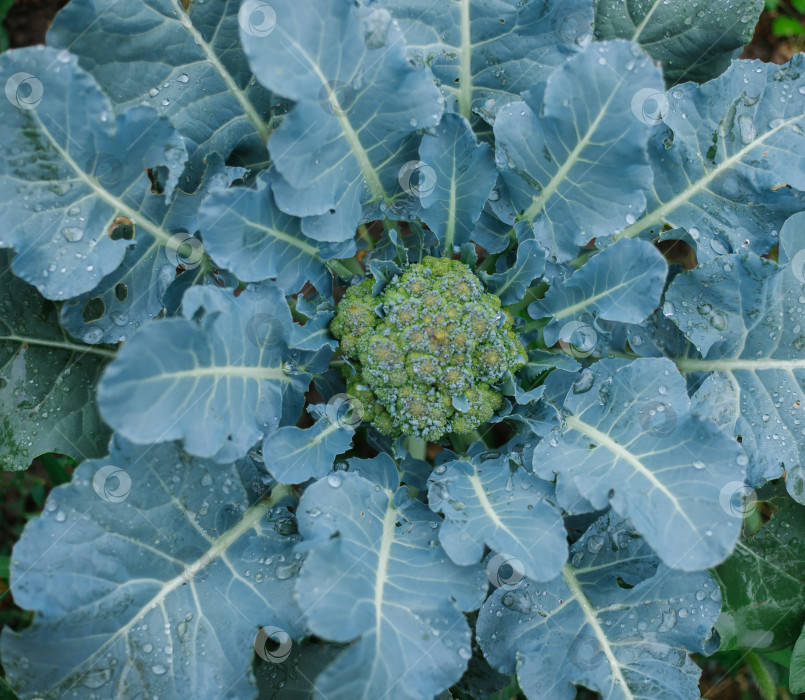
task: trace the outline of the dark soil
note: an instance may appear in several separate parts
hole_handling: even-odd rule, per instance
[[[10,9],[3,24],[7,31],[11,48],[15,48],[38,44],[45,42],[45,35],[56,13],[67,4],[68,0],[17,0]]]

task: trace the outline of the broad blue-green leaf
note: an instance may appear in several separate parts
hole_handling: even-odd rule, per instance
[[[338,348],[338,342],[331,334],[329,330],[330,323],[335,314],[331,309],[320,311],[303,325],[294,324],[291,335],[290,346],[296,349],[316,352],[328,347],[332,353]]]
[[[332,284],[332,276],[325,266],[324,257],[348,257],[354,253],[354,243],[350,240],[340,244],[319,243],[302,234],[300,220],[279,210],[269,189],[270,181],[265,173],[258,177],[256,188],[231,188],[214,192],[205,199],[201,208],[199,225],[203,233],[205,248],[215,262],[231,270],[243,281],[258,281],[273,278],[286,294],[296,294],[308,281],[321,293],[329,294]]]
[[[321,638],[351,644],[317,677],[315,698],[335,700],[373,699],[385,695],[403,700],[428,700],[460,678],[471,655],[471,632],[461,611],[476,609],[485,596],[488,583],[480,566],[461,567],[451,562],[436,541],[435,526],[442,521],[423,504],[409,497],[406,486],[396,490],[397,482],[361,467],[361,475],[350,472],[335,472],[306,488],[298,508],[299,530],[308,551],[295,589],[310,632]]]
[[[524,95],[524,101],[510,103],[500,111],[495,122],[496,160],[520,217],[535,222],[536,239],[561,261],[575,257],[578,248],[594,238],[608,238],[645,209],[645,190],[652,180],[646,152],[649,127],[633,109],[633,100],[640,91],[657,92],[663,89],[661,73],[637,45],[621,41],[592,44],[553,73],[545,86]]]
[[[487,206],[483,209],[471,235],[471,240],[481,246],[490,253],[499,253],[504,251],[511,243],[513,236],[513,226],[500,220],[492,211],[487,202]]]
[[[700,263],[721,254],[751,252],[766,254],[777,242],[777,233],[788,216],[805,208],[805,201],[797,190],[805,190],[805,78],[802,53],[783,67],[754,61],[735,61],[723,75],[700,86],[691,83],[672,88],[665,97],[655,96],[662,109],[662,120],[674,133],[659,127],[652,134],[649,151],[655,180],[648,197],[647,213],[620,233],[632,237],[648,231],[656,237],[664,225],[685,229],[698,244],[696,250]]]
[[[545,343],[552,346],[562,334],[562,328],[588,314],[598,319],[636,324],[646,319],[659,305],[667,272],[667,265],[661,253],[652,245],[644,241],[633,241],[621,240],[592,257],[567,280],[553,284],[544,298],[529,305],[528,312],[533,318],[552,317],[550,324],[545,329]]]
[[[296,417],[301,409],[301,398],[309,383],[310,375],[285,372],[284,359],[292,331],[290,312],[281,291],[272,284],[252,285],[236,298],[230,288],[194,287],[185,292],[182,317],[150,322],[133,335],[104,373],[98,388],[98,404],[105,421],[127,439],[142,444],[181,439],[189,453],[223,462],[243,456],[256,442],[279,427],[285,403],[296,406]]]
[[[592,10],[590,0],[550,0],[520,3],[515,0],[458,0],[375,0],[372,6],[386,7],[402,27],[409,57],[419,64],[428,66],[449,100],[448,108],[469,119],[473,110],[492,123],[500,107],[519,98],[520,93],[546,78],[554,67],[558,66],[592,39]]]
[[[301,227],[309,237],[322,241],[343,241],[351,239],[362,216],[363,205],[372,202],[389,207],[396,196],[411,197],[399,180],[416,159],[411,133],[438,124],[444,100],[426,72],[414,69],[405,59],[402,35],[386,10],[358,8],[348,0],[309,0],[303,13],[295,0],[273,0],[271,7],[276,16],[276,26],[267,36],[254,36],[242,30],[241,37],[250,64],[259,81],[273,91],[297,102],[272,135],[268,146],[276,169],[283,178],[272,183],[278,206],[284,211],[305,218]]]
[[[268,435],[263,444],[263,454],[267,471],[281,483],[300,484],[312,478],[322,478],[332,469],[335,458],[350,448],[355,424],[349,420],[350,416],[341,414],[336,404],[315,406],[311,412],[316,419],[314,426],[304,429],[293,426],[286,426]]]
[[[567,559],[566,533],[559,510],[551,500],[553,489],[549,484],[519,468],[511,470],[508,456],[496,452],[450,462],[437,466],[429,480],[428,503],[432,511],[445,514],[445,520],[439,531],[439,541],[453,561],[462,565],[475,564],[482,558],[485,544],[504,559],[518,562],[513,568],[535,580],[550,580],[556,576]]]
[[[0,251],[0,423],[0,469],[25,470],[35,457],[45,452],[58,452],[77,458],[93,457],[103,453],[109,432],[99,418],[93,396],[95,384],[106,361],[114,355],[114,351],[87,347],[71,341],[58,323],[58,312],[54,305],[40,296],[34,288],[13,276],[9,268],[7,251]]]
[[[421,163],[417,187],[423,208],[420,212],[420,218],[437,236],[444,254],[449,255],[455,246],[461,246],[469,241],[474,227],[498,177],[491,148],[485,143],[479,144],[468,121],[458,114],[445,114],[433,135],[424,135],[419,149]]]
[[[526,239],[521,242],[517,249],[516,261],[509,269],[490,275],[486,280],[488,290],[500,297],[502,305],[513,304],[522,299],[529,285],[542,274],[545,268],[545,250],[533,239]]]
[[[526,580],[515,590],[497,589],[485,603],[478,618],[477,636],[490,665],[507,674],[516,671],[520,686],[529,700],[573,700],[579,685],[596,691],[609,700],[652,698],[663,700],[696,700],[700,697],[698,681],[702,669],[689,657],[691,652],[708,655],[717,649],[718,639],[712,629],[722,605],[717,584],[707,571],[685,573],[664,566],[628,521],[610,513],[601,517],[571,548],[571,562],[564,567],[560,576],[545,585]]]
[[[215,152],[225,159],[240,140],[251,139],[262,144],[262,150],[270,132],[270,94],[253,80],[238,40],[240,0],[220,0],[203,3],[174,0],[122,3],[111,0],[75,0],[57,15],[47,35],[48,44],[77,54],[81,66],[94,76],[119,113],[145,102],[167,117],[186,140],[190,157],[181,185],[188,191],[195,190],[205,170],[204,159]]]
[[[65,328],[74,336],[88,343],[116,343],[124,340],[144,322],[158,315],[163,308],[161,298],[176,275],[176,267],[167,257],[167,249],[146,235],[136,237],[133,245],[126,250],[120,267],[104,277],[96,288],[67,301],[62,307],[61,318]],[[197,241],[187,246],[193,245],[200,249],[201,242]],[[189,234],[181,238],[192,238]]]
[[[287,642],[305,633],[293,601],[293,580],[286,571],[295,561],[292,547],[298,538],[285,534],[293,522],[285,505],[286,487],[267,488],[260,470],[250,459],[227,466],[187,457],[175,444],[139,447],[115,437],[110,456],[81,464],[70,483],[52,490],[41,516],[29,522],[12,555],[11,584],[16,604],[36,612],[32,626],[19,633],[6,626],[2,638],[3,663],[9,682],[23,698],[93,697],[129,700],[157,697],[254,697],[256,690],[250,667],[255,636],[261,628],[281,629]]]
[[[136,222],[137,235],[150,236],[164,245],[172,235],[162,228],[154,212],[161,212],[186,158],[185,146],[169,124],[148,107],[135,107],[114,119],[110,102],[100,91],[93,78],[78,67],[75,57],[43,46],[4,52],[0,57],[0,79],[13,99],[0,100],[0,137],[9,155],[0,162],[0,206],[5,211],[0,247],[13,248],[17,254],[12,263],[13,272],[37,287],[45,297],[62,300],[89,291],[120,265],[129,242],[111,238],[110,229],[118,216]],[[161,165],[170,168],[170,178],[165,195],[152,195],[147,169]]]
[[[677,365],[685,372],[716,370],[732,377],[737,385],[740,404],[740,417],[735,425],[735,434],[740,435],[750,460],[750,483],[757,484],[780,475],[784,465],[789,492],[800,502],[805,502],[805,437],[801,431],[805,415],[805,340],[802,299],[805,294],[805,246],[801,237],[805,214],[796,214],[783,228],[780,238],[780,265],[752,254],[723,256],[676,277],[667,292],[665,312],[703,353],[704,359],[680,358]]]
[[[204,280],[206,272],[203,242],[192,234],[198,229],[198,212],[202,195],[211,189],[229,184],[230,176],[220,159],[215,158],[208,168],[201,186],[197,192],[191,195],[176,189],[168,203],[161,198],[153,197],[146,200],[147,211],[143,213],[172,237],[165,246],[161,240],[144,234],[124,220],[111,227],[113,238],[134,239],[133,245],[126,250],[122,264],[103,279],[93,290],[68,301],[62,308],[61,319],[67,330],[73,335],[89,343],[116,343],[125,339],[144,322],[156,316],[162,311],[168,289],[177,279],[176,268],[183,268],[191,273],[182,279],[181,286]]]
[[[616,512],[631,519],[636,528],[667,565],[685,570],[703,569],[721,563],[734,548],[742,520],[720,504],[723,492],[734,482],[743,482],[747,460],[739,444],[710,420],[691,413],[684,379],[669,359],[640,359],[632,361],[602,360],[581,372],[563,402],[563,428],[537,446],[534,455],[534,471],[544,479],[557,472],[559,481],[571,479],[582,496],[598,510],[610,505]]]
[[[639,42],[654,59],[662,62],[664,75],[669,83],[688,81],[705,82],[723,73],[745,44],[751,41],[755,25],[764,6],[763,0],[742,0],[730,3],[714,3],[706,0],[651,0],[647,3],[636,0],[596,0],[595,5],[595,31],[597,37],[603,39],[622,38]]]

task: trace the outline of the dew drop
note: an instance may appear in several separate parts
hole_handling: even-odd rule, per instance
[[[74,227],[67,227],[62,230],[63,237],[70,242],[78,242],[83,238],[84,232],[82,229]]]

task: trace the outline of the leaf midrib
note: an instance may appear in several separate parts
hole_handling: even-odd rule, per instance
[[[547,202],[565,180],[568,174],[579,158],[582,152],[590,143],[601,122],[607,114],[608,109],[623,81],[619,81],[600,109],[599,113],[583,136],[551,179],[538,195],[534,196],[531,204],[521,218],[531,222],[545,206]]]
[[[665,496],[673,505],[675,510],[690,527],[693,532],[698,534],[698,529],[688,516],[685,508],[681,507],[677,499],[662,482],[658,480],[654,473],[644,465],[637,456],[633,454],[625,447],[617,442],[607,434],[586,423],[576,416],[566,415],[565,420],[567,426],[586,435],[619,458],[623,459]]]
[[[666,217],[688,201],[720,175],[727,171],[752,150],[763,145],[765,140],[779,131],[803,119],[805,115],[801,115],[784,121],[744,147],[731,156],[720,163],[703,177],[678,195],[661,206],[646,214],[633,224],[625,228],[612,238],[614,242],[622,238],[634,238],[647,228],[661,223],[666,223]]]
[[[606,656],[615,679],[626,700],[634,700],[634,696],[631,691],[622,672],[620,663],[614,653],[607,637],[599,622],[595,611],[587,599],[577,578],[569,565],[565,564],[562,569],[562,575],[565,582],[582,611],[587,622],[597,638],[601,649]]]
[[[290,493],[291,487],[284,484],[277,484],[271,492],[270,496],[260,501],[245,511],[240,521],[233,527],[222,534],[202,557],[185,567],[185,570],[197,571],[202,569],[215,559],[224,555],[228,548],[250,530],[254,528],[270,509]],[[92,664],[99,658],[119,639],[128,633],[151,610],[158,605],[162,605],[166,597],[188,581],[184,571],[166,582],[159,591],[136,612],[129,621],[108,638],[98,649],[74,667],[69,672],[53,685],[51,689],[60,687],[62,683],[78,670]]]
[[[180,23],[190,35],[194,42],[203,52],[207,60],[226,85],[227,89],[236,99],[262,139],[263,143],[267,143],[272,131],[271,127],[264,121],[244,92],[237,84],[230,73],[223,65],[202,34],[196,28],[179,0],[171,0],[172,7],[177,15]]]

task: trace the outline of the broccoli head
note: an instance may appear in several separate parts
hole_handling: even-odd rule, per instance
[[[368,280],[350,288],[340,302],[330,327],[333,334],[341,343],[342,354],[351,361],[352,367],[345,370],[349,393],[363,403],[363,420],[371,421],[380,432],[393,437],[409,435],[435,441],[447,433],[469,433],[490,419],[502,402],[501,394],[493,386],[526,363],[525,351],[512,329],[512,319],[495,295],[485,292],[479,280],[465,264],[445,258],[426,257],[422,263],[409,265],[401,275],[395,276],[378,296],[372,296],[373,281]]]

